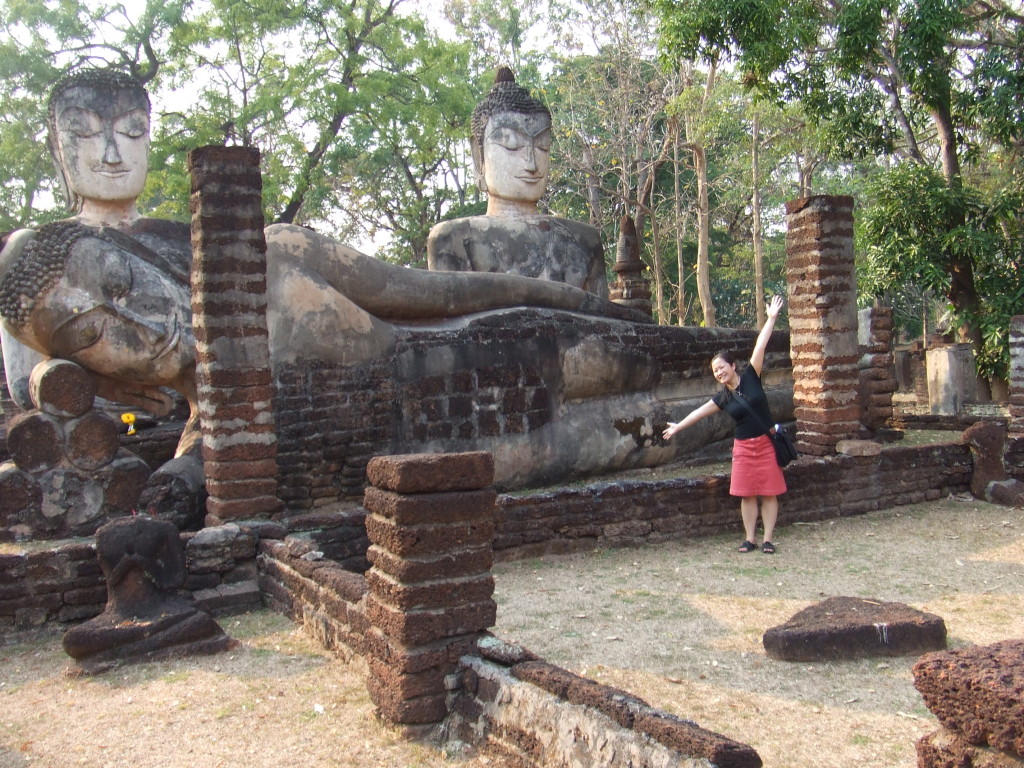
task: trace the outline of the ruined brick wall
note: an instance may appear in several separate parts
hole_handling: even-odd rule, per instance
[[[694,479],[609,482],[497,497],[494,548],[496,558],[509,559],[627,545],[651,545],[671,539],[696,538],[740,530],[737,501],[729,495],[727,474]],[[356,628],[333,628],[316,602],[328,599],[309,579],[322,569],[357,576],[368,567],[365,510],[355,507],[345,511],[315,512],[289,518],[286,525],[256,521],[212,528],[198,534],[185,534],[190,575],[187,586],[199,597],[224,610],[253,598],[248,581],[254,552],[235,561],[231,552],[254,546],[245,531],[259,532],[260,591],[276,608],[294,617],[308,616],[326,638],[362,634],[366,622],[353,613]],[[924,447],[888,446],[876,457],[837,456],[818,459],[804,457],[784,470],[791,490],[781,498],[780,524],[831,519],[969,492],[973,464],[969,448],[951,434],[951,443]],[[0,554],[0,628],[87,619],[102,612],[106,594],[91,542],[66,543],[52,550]],[[232,527],[241,533],[223,540],[221,530]],[[306,607],[307,594],[315,605]],[[819,482],[826,475],[835,482]],[[350,577],[338,575],[347,585]]]
[[[52,549],[29,548],[0,554],[0,629],[34,627],[49,624],[66,624],[90,619],[103,612],[107,598],[107,588],[98,562],[93,538],[56,543]],[[256,580],[256,544],[258,540],[284,536],[284,530],[268,523],[254,523],[248,526],[225,525],[195,533],[182,534],[187,570],[185,588],[203,609],[214,614],[249,609],[263,604]]]
[[[392,358],[354,366],[315,364],[292,365],[275,371],[274,410],[278,425],[279,494],[291,513],[324,507],[363,494],[366,463],[375,455],[416,452],[461,452],[481,449],[500,439],[514,439],[549,424],[557,412],[562,394],[559,356],[552,353],[560,334],[587,339],[638,358],[650,355],[658,366],[659,389],[668,390],[664,415],[667,422],[673,397],[710,397],[715,386],[709,370],[710,359],[723,349],[750,350],[757,334],[752,330],[687,328],[612,324],[593,319],[533,310],[519,310],[511,314],[477,317],[471,322],[441,331],[411,330],[403,334]],[[788,334],[776,332],[769,347],[765,367],[788,382]],[[623,418],[622,433],[635,435],[636,444],[650,447],[652,439]],[[551,482],[566,479],[553,468]]]
[[[346,658],[354,654],[363,655],[367,652],[366,635],[369,625],[365,613],[366,580],[362,574],[348,571],[338,563],[310,555],[316,551],[309,543],[287,538],[283,540],[261,540],[258,558],[259,585],[267,605],[297,622],[326,648]]]
[[[707,478],[611,482],[542,492],[499,496],[495,552],[500,560],[618,546],[651,544],[672,539],[687,539],[741,530],[737,501],[728,494],[729,476],[725,473]],[[951,435],[952,443],[923,447],[889,446],[876,457],[837,456],[822,458],[803,457],[783,470],[790,490],[780,498],[780,525],[836,518],[942,498],[968,491],[973,465],[969,449]]]
[[[479,653],[461,659],[461,673],[450,696],[451,717],[446,721],[452,735],[472,744],[484,740],[522,764],[533,766],[570,765],[601,766],[605,768],[634,768],[638,766],[674,766],[678,768],[760,768],[762,760],[752,747],[708,730],[689,720],[654,708],[629,692],[603,685],[543,661],[526,650],[489,636],[480,642]]]

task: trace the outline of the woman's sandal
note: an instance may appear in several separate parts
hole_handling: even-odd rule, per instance
[[[748,553],[753,551],[758,548],[756,544],[750,541],[745,540],[739,547],[738,551],[742,553]]]
[[[775,545],[769,541],[764,541],[761,548],[764,554],[775,554],[776,550]]]

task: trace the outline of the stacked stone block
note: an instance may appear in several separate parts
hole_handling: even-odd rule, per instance
[[[897,388],[895,363],[892,345],[893,337],[893,312],[891,307],[873,307],[859,311],[858,325],[860,358],[859,367],[859,381],[861,408],[861,423],[868,433],[864,437],[869,437],[878,430],[890,426],[893,418],[893,396]]]
[[[789,291],[790,345],[794,382],[794,412],[797,423],[798,447],[803,454],[822,456],[832,454],[839,440],[857,438],[860,428],[858,326],[853,241],[853,199],[849,197],[817,196],[787,202],[786,272]]]
[[[204,147],[189,152],[188,163],[192,179],[191,196],[193,262],[192,273],[192,309],[197,348],[197,374],[207,491],[207,525],[215,525],[230,520],[274,515],[281,509],[277,485],[277,442],[272,404],[273,390],[266,319],[266,255],[259,151],[244,147]]]
[[[1024,316],[1018,315],[1011,318],[1009,339],[1010,351],[1009,382],[1009,409],[1010,421],[1009,426],[1011,435],[1024,437]]]
[[[29,396],[35,408],[11,418],[6,437],[11,460],[0,464],[0,540],[52,539],[91,535],[105,522],[131,514],[151,470],[147,464],[129,451],[121,448],[118,425],[110,415],[94,409],[95,385],[86,371],[71,361],[52,359],[36,365],[29,379]]]
[[[407,726],[419,726],[442,722],[446,715],[446,679],[457,671],[459,657],[474,652],[478,638],[496,619],[496,606],[492,598],[494,583],[490,571],[493,560],[495,490],[491,486],[494,470],[493,457],[487,452],[374,457],[366,469],[371,485],[364,498],[367,531],[371,544],[368,556],[372,566],[365,576],[369,590],[365,611],[371,627],[367,636],[370,694],[384,721]]]

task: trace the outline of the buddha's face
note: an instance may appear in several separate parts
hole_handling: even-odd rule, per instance
[[[58,95],[55,102],[56,144],[57,159],[64,173],[69,189],[83,199],[102,201],[134,201],[143,190],[148,169],[149,139],[149,113],[144,95],[130,90],[116,91],[112,94],[86,86],[74,86]]]
[[[545,193],[550,161],[551,135],[550,117],[543,113],[529,113],[503,112],[490,115],[483,138],[483,177],[488,195],[510,201],[536,204]]]
[[[195,342],[192,329],[188,288],[173,280],[164,272],[138,256],[99,238],[87,237],[79,240],[72,246],[64,274],[40,299],[30,318],[31,331],[38,346],[51,355],[71,360],[94,372],[130,383],[177,388],[192,377],[195,363]]]

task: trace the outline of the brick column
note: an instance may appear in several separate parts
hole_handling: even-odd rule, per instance
[[[1009,390],[1009,413],[1010,417],[1009,432],[1015,436],[1024,437],[1024,316],[1018,315],[1011,318],[1009,339],[1010,351],[1010,360],[1008,380]]]
[[[859,430],[857,309],[853,243],[853,199],[845,196],[815,196],[791,201],[786,204],[787,221],[786,260],[794,385],[794,401],[799,447],[802,453],[819,456],[833,454],[839,440],[857,438]]]
[[[1017,480],[1024,480],[1024,316],[1018,315],[1011,318],[1009,335],[1010,357],[1008,377],[1009,395],[1008,406],[1009,416],[1008,431],[1003,458],[1004,466],[1011,477]]]
[[[490,571],[493,560],[495,492],[491,486],[494,470],[493,457],[487,452],[373,457],[367,466],[367,476],[371,486],[365,491],[366,527],[371,544],[367,555],[373,567],[365,574],[369,592],[365,608],[371,628],[367,634],[370,695],[385,722],[419,727],[440,722],[447,715],[445,678],[456,671],[459,657],[474,651],[480,634],[495,623],[496,606],[492,598],[494,583]]]
[[[860,310],[858,327],[860,359],[859,368],[861,410],[861,422],[870,434],[891,425],[893,417],[893,396],[897,388],[895,365],[892,343],[893,337],[893,311],[891,307],[874,307]]]
[[[266,315],[266,255],[259,152],[253,148],[209,146],[192,150],[187,157],[192,180],[190,207],[192,215],[192,309],[197,348],[197,374],[207,491],[207,526],[234,519],[269,516],[282,508],[277,492],[277,442],[272,406],[272,383]]]

